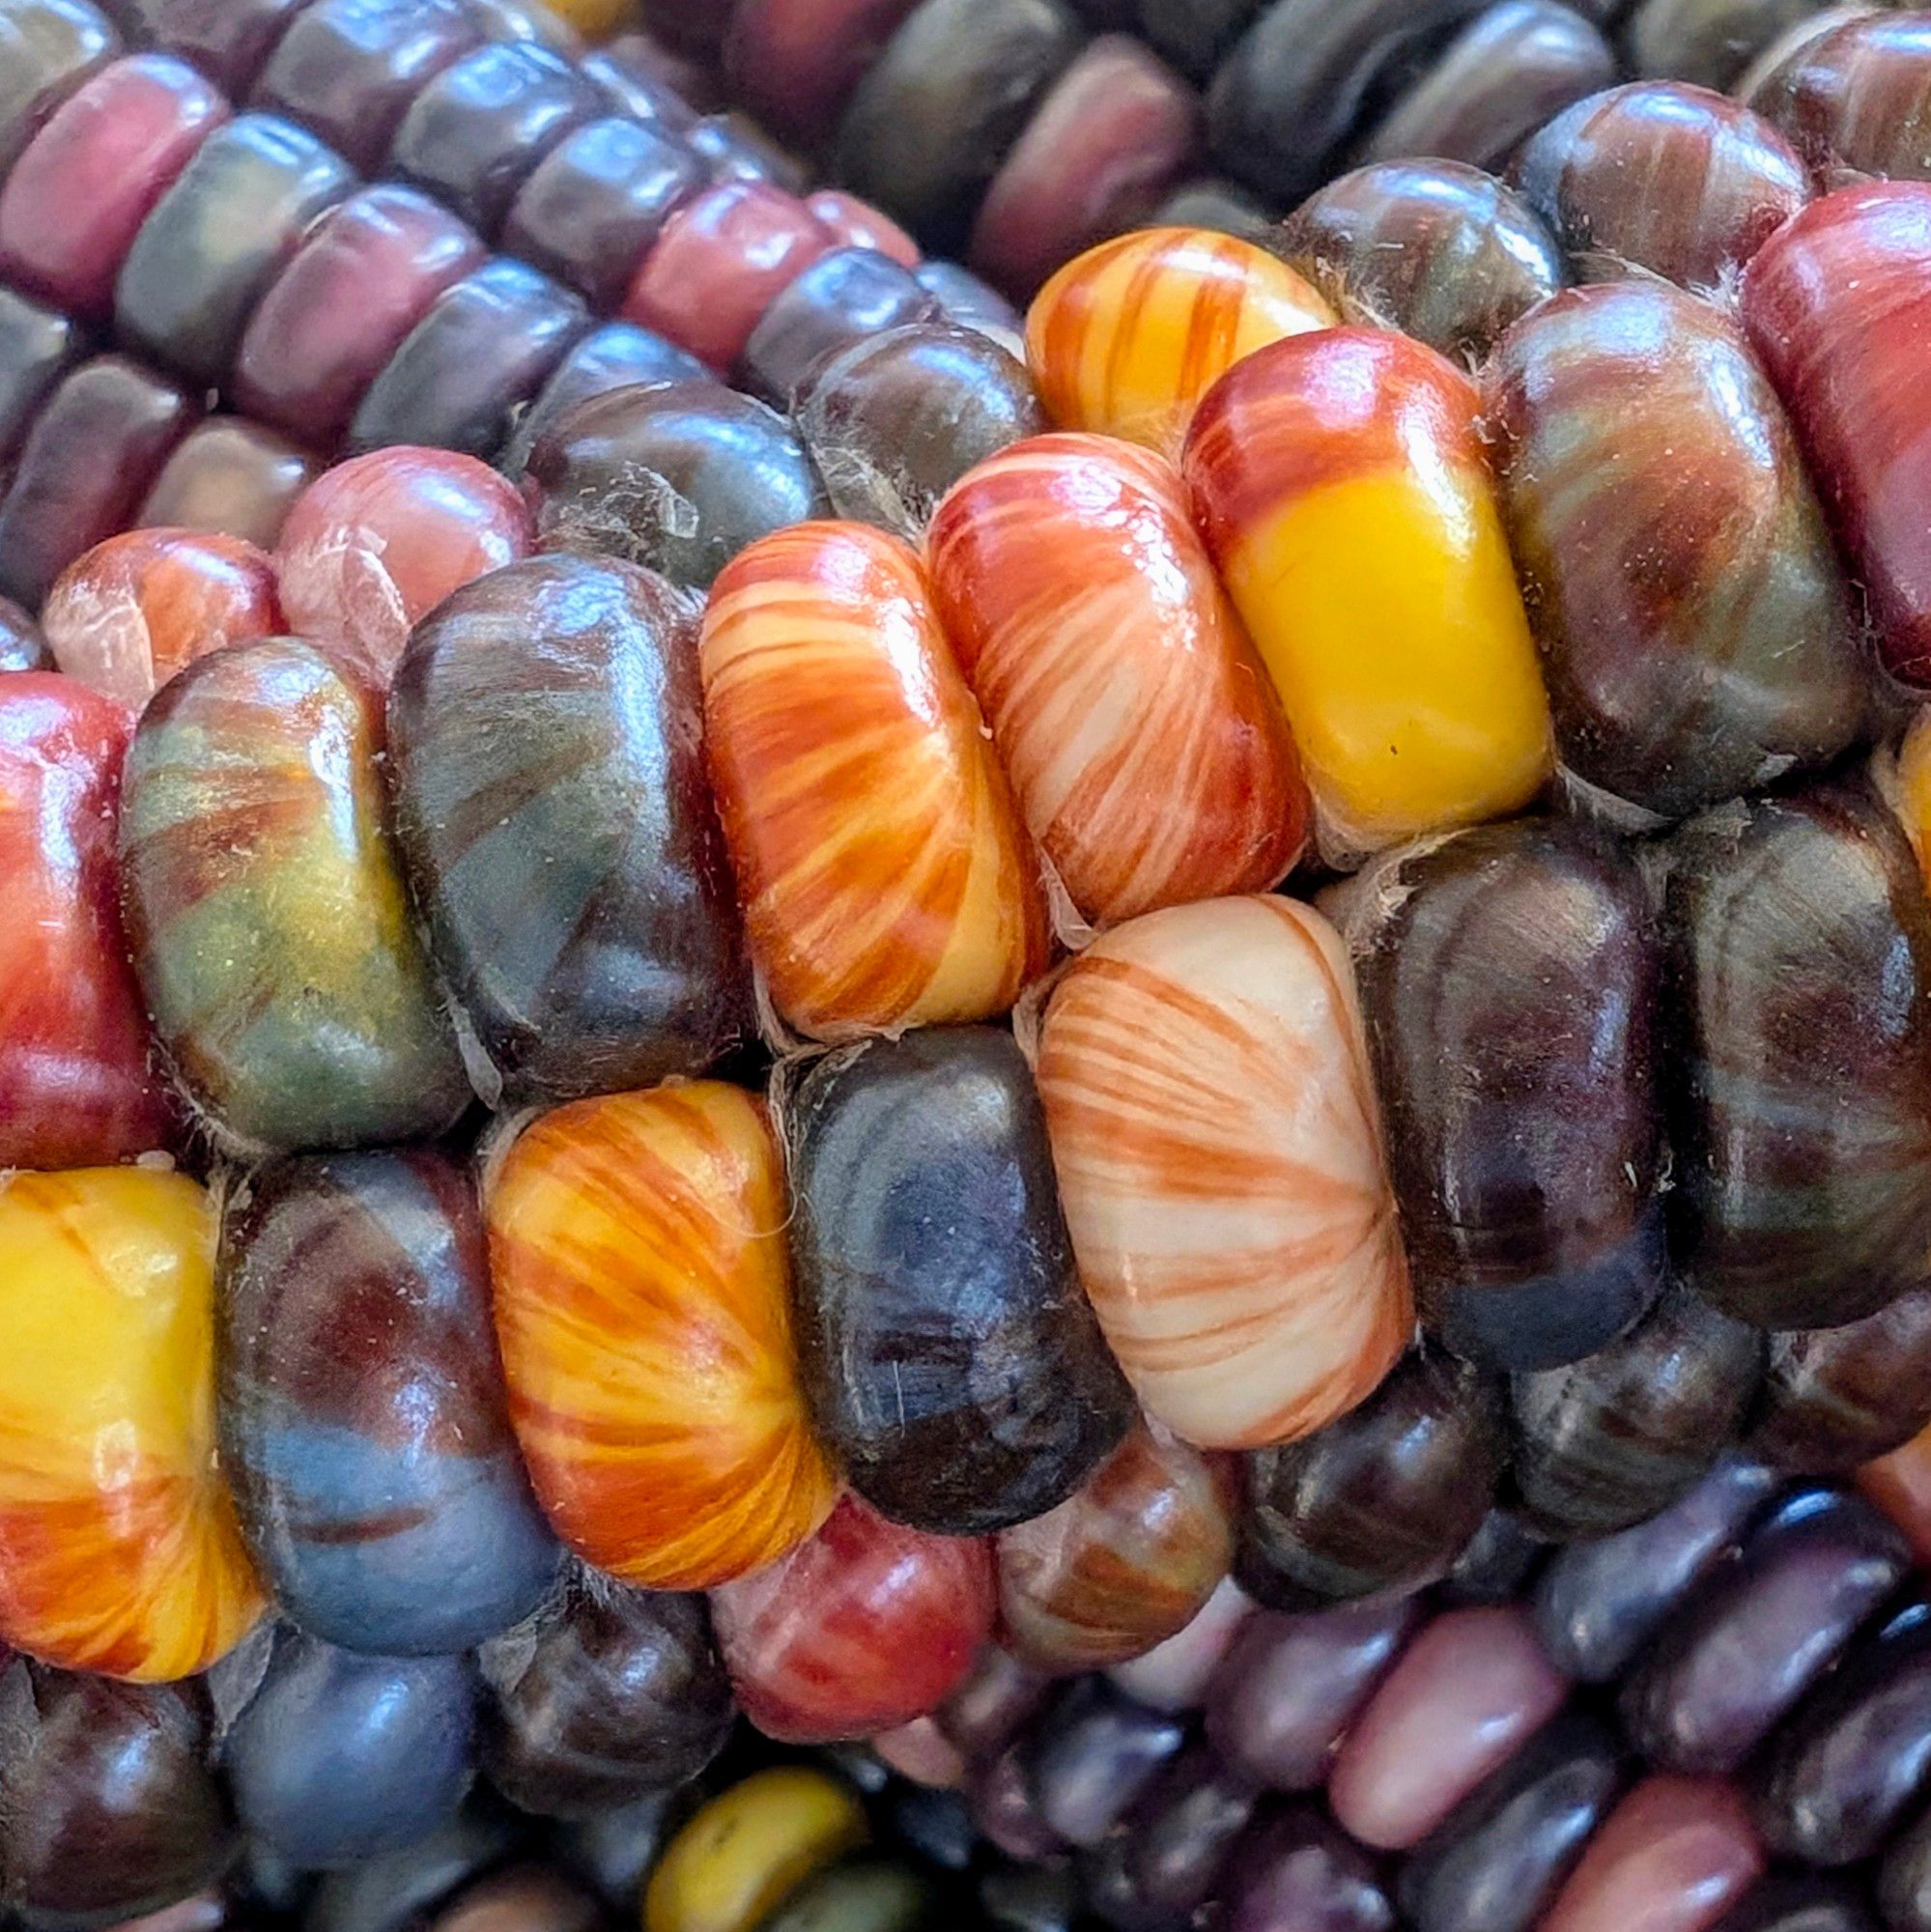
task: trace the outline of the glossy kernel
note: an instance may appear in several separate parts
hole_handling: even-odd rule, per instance
[[[1352,951],[1388,1133],[1390,1164],[1422,1318],[1456,1352],[1501,1370],[1545,1369],[1587,1355],[1630,1325],[1660,1293],[1667,1269],[1657,1184],[1661,1152],[1653,1043],[1661,952],[1642,878],[1617,843],[1567,819],[1526,818],[1392,853],[1369,868],[1335,912]]]
[[[1778,61],[1772,51],[1747,76],[1746,104],[1777,126],[1826,182],[1848,170],[1875,177],[1923,179],[1931,163],[1926,145],[1927,108],[1931,108],[1931,24],[1918,10],[1844,9],[1829,9],[1804,23],[1814,29],[1793,47]]]
[[[1683,83],[1641,81],[1590,96],[1546,125],[1524,148],[1514,169],[1515,182],[1570,253],[1586,280],[1610,280],[1644,270],[1701,294],[1715,293],[1811,195],[1808,174],[1797,153],[1769,122],[1719,94]]]
[[[644,256],[622,305],[623,317],[662,333],[724,375],[735,365],[766,307],[804,269],[836,245],[836,239],[798,200],[767,182],[724,181],[703,189],[673,213]]]
[[[379,724],[369,696],[311,645],[270,639],[196,660],[151,702],[128,753],[121,826],[124,898],[133,954],[156,1029],[190,1094],[230,1143],[255,1150],[296,1151],[432,1137],[454,1123],[469,1092],[387,839],[378,768]]]
[[[1899,181],[1845,188],[1813,203],[1766,243],[1743,281],[1742,317],[1754,348],[1790,413],[1810,471],[1864,588],[1884,663],[1897,677],[1917,687],[1931,684],[1931,547],[1925,544],[1923,506],[1931,482],[1931,395],[1915,378],[1931,320],[1931,184]]]
[[[967,473],[933,518],[927,550],[937,606],[1031,830],[1082,915],[1099,924],[1170,904],[1274,886],[1298,859],[1309,809],[1291,737],[1269,684],[1192,528],[1178,474],[1158,455],[1097,436],[1059,435],[1022,440]]]
[[[1177,456],[1199,399],[1231,366],[1265,344],[1335,324],[1335,313],[1307,281],[1265,251],[1242,240],[1203,230],[1148,229],[1096,246],[1060,270],[1036,296],[1027,316],[1027,357],[1046,411],[1061,428],[1111,434]]]
[[[979,462],[1046,425],[1025,366],[985,333],[949,322],[905,324],[866,338],[821,363],[793,401],[793,419],[839,516],[876,525],[917,543],[946,492]]]
[[[1225,1576],[1233,1555],[1231,1490],[1209,1461],[1192,1449],[1137,1427],[1075,1494],[1041,1517],[1002,1533],[995,1545],[1004,1633],[1020,1658],[1052,1669],[1090,1669],[1128,1662],[1185,1628]]]
[[[149,1682],[185,1677],[207,1667],[237,1642],[258,1616],[263,1599],[214,1462],[213,1208],[201,1187],[182,1177],[151,1170],[93,1169],[59,1175],[15,1175],[0,1182],[0,1369],[10,1428],[0,1464],[0,1635],[22,1650],[67,1667]]]
[[[670,1592],[622,1590],[595,1578],[572,1578],[530,1624],[485,1647],[478,1660],[494,1696],[485,1719],[485,1759],[493,1784],[522,1809],[540,1815],[593,1819],[648,1793],[667,1793],[701,1773],[729,1738],[735,1709],[702,1598]]]
[[[7,918],[0,925],[0,1168],[64,1168],[104,1165],[172,1146],[180,1129],[178,1111],[155,1058],[140,991],[128,965],[120,917],[115,834],[120,771],[130,724],[124,709],[63,676],[28,670],[0,674],[0,877],[6,881]]]
[[[784,1185],[777,1149],[759,1104],[737,1089],[702,1081],[577,1103],[542,1117],[519,1138],[492,1183],[488,1206],[497,1316],[515,1426],[538,1494],[562,1537],[589,1561],[632,1583],[670,1589],[705,1588],[776,1561],[818,1527],[832,1507],[837,1480],[809,1427],[792,1339]]]
[[[1321,846],[1330,860],[1519,810],[1540,790],[1550,769],[1550,715],[1477,427],[1479,400],[1471,383],[1433,351],[1396,335],[1349,327],[1278,342],[1242,361],[1206,397],[1187,440],[1182,469],[1207,545],[1280,692],[1315,795]]]
[[[1703,813],[1675,834],[1663,919],[1674,996],[1661,1058],[1677,1179],[1671,1199],[1676,1257],[1690,1284],[1731,1315],[1770,1328],[1834,1327],[1874,1314],[1923,1280],[1931,1235],[1931,1020],[1923,991],[1931,980],[1931,911],[1907,840],[1892,815],[1860,784],[1830,784]]]
[[[1235,1577],[1268,1608],[1296,1611],[1365,1598],[1410,1593],[1447,1575],[1487,1517],[1508,1463],[1504,1406],[1491,1378],[1441,1351],[1410,1353],[1361,1406],[1301,1440],[1257,1451],[1243,1461],[1245,1502]]]
[[[293,1159],[259,1169],[225,1217],[219,1279],[221,1451],[244,1530],[284,1613],[317,1637],[355,1650],[402,1657],[461,1652],[524,1619],[550,1590],[560,1555],[533,1501],[512,1435],[490,1313],[490,1284],[482,1220],[469,1179],[444,1156],[428,1151]]]
[[[214,650],[274,635],[284,623],[271,561],[266,554],[244,540],[178,529],[141,529],[111,538],[77,559],[53,585],[43,610],[43,627],[61,670],[118,701],[137,708],[188,663]]]
[[[771,1737],[789,1743],[824,1743],[873,1735],[933,1710],[962,1682],[994,1621],[995,1590],[989,1545],[980,1540],[933,1536],[888,1521],[849,1492],[815,1535],[780,1561],[723,1587],[712,1598],[719,1638],[740,1704],[754,1725]]]
[[[746,1778],[707,1804],[673,1839],[649,1881],[643,1907],[644,1932],[751,1932],[814,1871],[865,1841],[868,1832],[858,1795],[821,1771],[796,1766],[771,1769]]]
[[[781,1073],[779,1094],[792,1184],[801,1360],[815,1422],[861,1495],[893,1520],[950,1537],[1000,1531],[1037,1517],[1069,1497],[1125,1435],[1132,1404],[1080,1289],[1065,1229],[1039,1106],[1024,1057],[1010,1035],[989,1028],[923,1028],[830,1052],[800,1074]]]
[[[704,773],[693,603],[645,570],[567,555],[544,555],[487,572],[454,592],[416,627],[396,673],[387,712],[390,789],[397,839],[433,956],[479,1048],[470,1071],[492,1100],[551,1102],[637,1088],[672,1074],[699,1074],[751,1029],[750,1000],[731,880]]]
[[[1412,1313],[1351,971],[1337,934],[1312,908],[1275,896],[1214,900],[1148,915],[1102,937],[1057,982],[1040,1029],[1036,1075],[1081,1276],[1112,1347],[1150,1413],[1185,1438],[1208,1447],[1251,1447],[1303,1436],[1356,1405],[1379,1382],[1409,1338]]]
[[[1514,1606],[1479,1606],[1445,1611],[1422,1630],[1368,1702],[1343,1747],[1328,1787],[1335,1815],[1358,1841],[1384,1850],[1410,1850],[1442,1824],[1459,1803],[1504,1764],[1561,1705],[1569,1687],[1539,1649],[1530,1621]]]
[[[1704,1932],[1758,1878],[1766,1861],[1740,1793],[1718,1780],[1654,1776],[1641,1782],[1609,1813],[1543,1921],[1544,1932],[1623,1932],[1639,1924],[1648,1932]]]
[[[385,685],[413,625],[464,582],[521,558],[533,545],[530,512],[512,485],[476,459],[454,452],[406,447],[379,451],[339,464],[320,477],[297,501],[283,527],[275,560],[287,619],[298,634],[334,652]]]
[[[1564,767],[1615,800],[1668,818],[1832,760],[1860,733],[1867,705],[1867,655],[1843,577],[1788,420],[1737,327],[1714,306],[1648,280],[1577,290],[1542,306],[1505,336],[1484,379],[1505,513],[1549,686]]]
[[[181,441],[154,480],[134,521],[142,527],[183,527],[243,539],[272,552],[294,503],[319,471],[316,460],[281,438],[241,417],[223,414],[199,425]]]
[[[238,1837],[211,1754],[210,1703],[200,1684],[135,1686],[14,1662],[1,1683],[11,1745],[0,1771],[0,1857],[9,1906],[39,1925],[86,1926],[120,1922],[201,1895],[194,1922],[205,1923],[207,1891],[236,1859]]]
[[[751,946],[779,1014],[799,1032],[826,1039],[925,1023],[982,1019],[1005,1010],[1047,961],[1044,909],[1030,852],[973,700],[941,632],[924,568],[907,545],[867,526],[809,522],[759,539],[724,570],[713,588],[700,642],[708,748],[724,833],[736,864]]]
[[[0,192],[0,270],[13,285],[69,313],[99,321],[111,310],[116,277],[143,221],[211,132],[228,118],[228,107],[211,84],[191,67],[167,55],[148,52],[116,62],[71,95],[5,176]]]
[[[235,406],[321,449],[332,448],[348,426],[368,388],[439,297],[484,259],[483,243],[464,223],[414,189],[383,183],[364,188],[333,210],[306,235],[289,263],[270,284],[241,338],[233,383]]]
[[[1567,283],[1570,274],[1561,251],[1533,210],[1514,190],[1478,168],[1449,160],[1387,159],[1354,169],[1316,191],[1283,222],[1277,243],[1291,261],[1307,261],[1336,279],[1348,296],[1389,324],[1465,364],[1479,364],[1510,325]]]

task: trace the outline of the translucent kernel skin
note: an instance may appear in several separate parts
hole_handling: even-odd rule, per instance
[[[512,257],[497,254],[440,294],[365,392],[349,428],[348,444],[358,452],[404,444],[449,448],[493,461],[503,447],[519,412],[537,395],[588,326],[588,314],[574,293]]]
[[[1007,785],[940,627],[924,567],[907,545],[869,526],[815,521],[776,532],[751,545],[715,580],[700,643],[707,744],[722,821],[735,862],[751,948],[778,1012],[797,1032],[830,1040],[923,1024],[984,1019],[1006,1010],[1048,958],[1041,888]]]
[[[41,0],[40,4],[13,8],[0,23],[0,174],[6,171],[68,92],[114,57],[121,40],[110,20],[87,0]]]
[[[1574,1709],[1553,1719],[1467,1797],[1404,1862],[1399,1879],[1399,1902],[1416,1932],[1530,1932],[1619,1793],[1623,1776],[1621,1741],[1600,1719]]]
[[[781,412],[705,377],[699,369],[691,381],[670,370],[661,382],[623,384],[584,400],[558,415],[531,446],[525,472],[543,548],[617,558],[644,566],[701,595],[730,559],[762,535],[826,513],[826,497],[801,439]]]
[[[793,401],[793,418],[838,516],[876,525],[917,543],[947,490],[978,463],[1016,440],[1044,431],[1045,421],[1025,366],[987,335],[966,327],[937,322],[901,326],[858,342],[822,364]]]
[[[0,1182],[0,1311],[9,1339],[2,1374],[10,1427],[0,1468],[0,1634],[16,1648],[60,1666],[142,1682],[171,1681],[205,1669],[243,1636],[262,1609],[262,1595],[214,1461],[213,1365],[214,1209],[201,1187],[178,1175],[142,1169],[81,1169],[59,1175],[16,1174]]]
[[[831,1510],[838,1481],[809,1426],[793,1340],[785,1193],[779,1152],[759,1103],[734,1087],[701,1081],[574,1103],[543,1116],[520,1136],[492,1182],[487,1204],[497,1324],[514,1425],[538,1496],[561,1537],[586,1560],[631,1583],[660,1589],[708,1588],[779,1560],[813,1532]]]
[[[1777,1492],[1775,1474],[1756,1463],[1727,1457],[1689,1493],[1647,1521],[1616,1535],[1569,1546],[1541,1573],[1534,1605],[1543,1646],[1567,1675],[1579,1682],[1604,1685],[1618,1678],[1712,1573],[1732,1554],[1749,1520]]]
[[[1143,221],[1196,160],[1201,145],[1201,108],[1193,90],[1136,38],[1108,34],[1090,42],[1045,94],[990,185],[974,222],[968,255],[976,270],[1018,300],[1028,298],[1064,261]]]
[[[1186,1439],[1207,1448],[1251,1448],[1308,1435],[1359,1403],[1382,1378],[1411,1335],[1413,1316],[1351,971],[1338,934],[1310,907],[1270,895],[1213,900],[1148,915],[1101,937],[1058,980],[1040,1027],[1036,1071],[1064,1203],[1084,1282],[1109,1342],[1149,1413]]]
[[[529,507],[514,487],[475,458],[446,451],[400,447],[352,459],[326,471],[296,502],[284,523],[274,559],[288,622],[298,634],[333,652],[378,684],[386,686],[413,625],[463,584],[522,558],[533,547],[534,531]]]
[[[311,645],[275,638],[196,660],[150,704],[128,755],[121,827],[124,902],[133,954],[156,1026],[183,1081],[217,1132],[233,1147],[289,1151],[431,1138],[451,1125],[469,1101],[469,1085],[413,924],[387,836],[376,760],[380,724],[369,696]]]
[[[1787,1717],[1911,1571],[1903,1536],[1860,1497],[1810,1488],[1791,1493],[1746,1542],[1739,1561],[1722,1570],[1670,1623],[1621,1690],[1620,1707],[1625,1728],[1635,1747],[1659,1767],[1690,1773],[1726,1774],[1740,1767]]]
[[[1906,1820],[1931,1776],[1931,1607],[1921,1599],[1909,1603],[1853,1647],[1844,1662],[1779,1735],[1752,1776],[1758,1830],[1775,1852],[1806,1864],[1836,1869],[1875,1856]]]
[[[1610,281],[1643,270],[1697,293],[1715,293],[1812,195],[1809,176],[1798,153],[1770,123],[1718,93],[1679,83],[1634,82],[1585,99],[1547,125],[1522,151],[1513,171],[1514,182],[1569,252],[1584,279]]]
[[[949,494],[932,521],[926,551],[939,613],[980,704],[1029,827],[1081,913],[1095,924],[1118,921],[1169,904],[1271,888],[1293,867],[1304,840],[1310,810],[1293,745],[1273,692],[1192,527],[1179,477],[1165,458],[1105,437],[1065,433],[1020,441],[977,467]]]
[[[296,125],[266,114],[246,114],[221,127],[205,140],[140,227],[122,266],[115,287],[115,323],[123,340],[193,384],[217,386],[230,376],[247,324],[270,282],[294,253],[311,222],[352,190],[355,179],[339,157]]]
[[[820,366],[836,355],[889,328],[930,321],[939,316],[938,304],[908,269],[869,248],[838,247],[817,258],[771,301],[749,339],[740,361],[737,381],[783,410]]]
[[[276,634],[284,627],[272,565],[267,554],[243,540],[182,530],[150,529],[128,532],[98,546],[71,565],[49,592],[42,617],[47,641],[61,669],[104,695],[136,709],[187,663],[212,651]]]
[[[277,40],[252,89],[251,103],[306,125],[364,176],[379,176],[397,129],[416,96],[443,70],[472,50],[486,36],[487,19],[455,0],[322,0],[302,7]]]
[[[490,1278],[481,1214],[469,1178],[442,1154],[426,1151],[298,1158],[255,1171],[245,1200],[227,1207],[218,1279],[220,1447],[245,1534],[285,1615],[328,1643],[387,1656],[458,1654],[529,1615],[552,1586],[560,1553],[538,1512],[516,1450],[490,1311]]]
[[[1899,181],[1844,188],[1812,204],[1765,245],[1743,280],[1742,317],[1752,344],[1796,424],[1801,447],[1868,600],[1882,660],[1894,675],[1917,688],[1931,685],[1931,544],[1926,544],[1924,505],[1931,487],[1931,393],[1917,377],[1931,318],[1931,184]]]
[[[582,337],[559,364],[542,390],[518,415],[511,439],[498,457],[497,468],[512,481],[525,478],[533,451],[541,440],[574,409],[618,388],[639,385],[658,387],[705,378],[705,371],[696,358],[662,338],[625,322],[604,324]]]
[[[841,118],[832,166],[839,182],[880,207],[947,255],[964,255],[974,210],[1000,161],[1018,143],[1051,82],[1074,60],[1087,36],[1065,0],[920,0],[860,81]]]
[[[529,43],[497,41],[483,44],[447,67],[416,94],[398,126],[388,156],[389,171],[420,187],[490,240],[495,240],[520,188],[550,148],[598,112],[603,99],[593,81],[557,54]]]
[[[1323,1784],[1348,1730],[1417,1626],[1422,1613],[1419,1599],[1400,1597],[1293,1616],[1259,1613],[1248,1621],[1209,1683],[1205,1719],[1207,1738],[1229,1774],[1279,1792],[1313,1790]]]
[[[1208,550],[1280,692],[1314,794],[1322,856],[1340,862],[1408,838],[1507,814],[1526,805],[1546,783],[1551,765],[1551,717],[1478,429],[1479,398],[1471,383],[1434,351],[1400,336],[1349,327],[1279,342],[1245,358],[1204,400],[1181,457],[1191,503]]]
[[[1446,156],[1498,171],[1533,132],[1564,108],[1618,78],[1618,57],[1595,21],[1557,0],[1490,0],[1401,96],[1356,151],[1363,161],[1408,156]]]
[[[1531,1622],[1513,1605],[1447,1609],[1423,1628],[1369,1700],[1343,1746],[1327,1788],[1335,1815],[1358,1841],[1382,1850],[1409,1851],[1442,1824],[1454,1809],[1517,1752],[1564,1701],[1569,1686],[1538,1648]]]
[[[839,246],[870,248],[911,270],[922,267],[923,254],[918,242],[877,208],[838,188],[820,188],[805,197],[805,206],[835,236]]]
[[[1722,1315],[1695,1295],[1672,1290],[1631,1331],[1566,1368],[1515,1377],[1510,1397],[1516,1436],[1512,1475],[1519,1509],[1536,1531],[1557,1538],[1593,1538],[1633,1527],[1690,1492],[1742,1429],[1761,1381],[1764,1339],[1759,1331]]]
[[[502,246],[580,292],[600,313],[615,309],[637,265],[654,242],[670,212],[703,185],[704,167],[690,146],[663,129],[627,118],[607,116],[579,127],[548,154],[526,179],[508,213]]]
[[[995,1592],[989,1545],[979,1540],[933,1536],[890,1522],[848,1492],[816,1535],[780,1562],[718,1590],[712,1599],[719,1638],[740,1705],[756,1727],[783,1743],[826,1743],[871,1735],[932,1710],[962,1682],[994,1619]]]
[[[1058,427],[1114,435],[1177,457],[1199,400],[1231,366],[1268,343],[1333,325],[1337,316],[1311,284],[1265,250],[1237,238],[1198,229],[1152,228],[1101,243],[1057,270],[1035,298],[1026,316],[1026,356],[1046,412]]]
[[[1548,677],[1563,764],[1591,784],[1649,812],[1670,818],[1832,760],[1860,734],[1867,706],[1865,647],[1817,498],[1804,473],[1789,422],[1737,327],[1714,306],[1646,279],[1574,291],[1546,304],[1508,332],[1484,376],[1485,402],[1506,518]]]
[[[0,675],[0,876],[5,878],[8,917],[0,926],[0,1168],[54,1169],[103,1166],[175,1144],[181,1123],[177,1106],[154,1058],[148,1023],[122,935],[114,841],[120,770],[131,721],[121,707],[64,677],[24,670]]]

